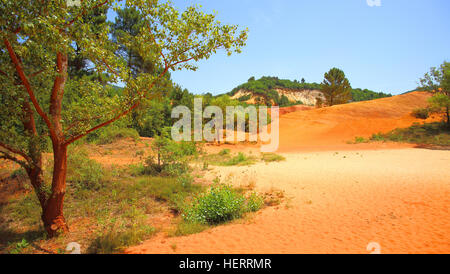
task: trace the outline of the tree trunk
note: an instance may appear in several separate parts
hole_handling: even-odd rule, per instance
[[[44,208],[43,209],[42,219],[46,230],[49,237],[54,237],[60,232],[66,232],[69,230],[63,214],[63,207],[66,184],[67,158],[67,147],[64,145],[54,145],[54,163],[52,185],[52,194],[47,200]]]

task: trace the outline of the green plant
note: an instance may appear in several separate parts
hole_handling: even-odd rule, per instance
[[[209,225],[201,224],[202,223],[186,222],[182,221],[177,225],[176,229],[170,232],[169,231],[169,236],[176,237],[189,235],[199,233],[207,229]]]
[[[104,235],[102,235],[95,239],[88,249],[88,253],[104,254],[108,254],[117,253],[121,251],[128,246],[139,244],[141,242],[147,237],[155,233],[155,228],[148,226],[143,226],[139,227],[134,227],[126,231],[118,231],[112,230],[108,232]]]
[[[255,212],[261,209],[264,204],[264,199],[260,196],[255,193],[253,193],[247,198],[246,207],[246,211],[249,212]]]
[[[234,157],[229,160],[224,162],[223,165],[227,166],[242,165],[248,165],[253,163],[253,159],[252,158],[245,155],[244,153],[240,152],[239,152],[237,156]]]
[[[75,188],[79,190],[97,190],[102,187],[103,181],[104,171],[100,163],[96,162],[95,160],[89,159],[88,154],[86,150],[75,147],[73,150],[69,151],[67,166],[67,181]]]
[[[23,253],[23,250],[27,248],[29,245],[28,241],[27,240],[23,238],[20,242],[16,243],[14,247],[9,253],[12,254],[18,254]]]
[[[286,160],[286,158],[280,155],[273,153],[262,153],[261,160],[265,162],[278,162]]]
[[[355,144],[363,143],[367,143],[370,141],[368,140],[363,137],[358,136],[356,137],[355,138],[353,142]]]
[[[419,109],[415,109],[412,113],[412,115],[416,118],[422,119],[426,119],[428,118],[430,113],[429,114],[429,109],[425,108],[417,108]]]
[[[225,149],[221,150],[218,154],[222,156],[229,155],[231,151],[229,150],[231,149]]]
[[[183,215],[186,221],[195,223],[214,224],[222,223],[228,221],[241,217],[244,211],[243,209],[245,198],[243,195],[238,193],[229,186],[227,185],[217,185],[211,187],[208,192],[201,195],[195,199],[190,208],[186,209]]]
[[[114,126],[109,126],[102,130],[99,135],[95,142],[97,144],[103,145],[104,144],[110,144],[119,139],[127,138],[131,138],[135,141],[139,139],[139,134],[135,129],[131,128],[125,128]]]

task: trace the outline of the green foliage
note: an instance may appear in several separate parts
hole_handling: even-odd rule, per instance
[[[183,181],[171,178],[152,177],[146,178],[139,179],[138,183],[140,188],[148,195],[152,197],[169,203],[173,210],[181,211],[185,206],[186,199],[190,197],[203,191],[203,186],[196,184],[192,184],[191,182],[183,184]]]
[[[154,89],[164,80],[165,75],[169,70],[196,70],[198,61],[208,59],[220,49],[224,50],[227,54],[240,53],[247,40],[247,30],[240,31],[237,25],[223,25],[217,20],[215,15],[202,12],[198,6],[191,6],[181,13],[170,2],[132,0],[124,2],[88,0],[80,1],[80,5],[68,5],[63,1],[13,1],[7,0],[0,3],[1,46],[0,51],[0,71],[5,73],[0,73],[1,104],[0,113],[0,142],[7,144],[9,152],[0,152],[0,157],[12,159],[20,164],[33,166],[40,161],[47,136],[52,136],[53,148],[73,143],[86,135],[120,119],[138,106],[146,98],[153,98],[162,92]],[[105,12],[110,9],[117,12],[122,9],[138,11],[140,20],[131,27],[137,32],[132,35],[119,26],[121,33],[111,31],[111,23],[106,21]],[[133,70],[126,58],[117,52],[121,47],[131,49],[144,63],[154,65],[155,70]],[[120,83],[124,85],[121,96],[109,96],[115,89],[109,88]],[[18,151],[30,157],[24,157],[30,164],[10,156]],[[37,124],[26,128],[32,116]],[[77,73],[81,70],[89,69],[90,73]],[[135,18],[122,14],[121,18]],[[67,69],[69,61],[74,69]]]
[[[257,159],[251,155],[247,155],[241,152],[233,156],[228,149],[224,149],[218,153],[212,154],[206,154],[198,159],[203,162],[204,165],[228,166],[241,165],[251,165],[255,163]]]
[[[244,153],[241,152],[237,153],[239,154],[226,161],[222,164],[225,166],[245,165],[250,165],[254,163],[254,161],[253,157],[246,156]]]
[[[450,112],[449,114],[450,106],[450,94],[440,93],[438,93],[429,99],[430,108],[437,112],[445,111],[446,117],[447,127],[450,128]]]
[[[209,228],[209,226],[205,224],[188,222],[180,222],[174,231],[169,232],[169,236],[171,236],[176,237],[189,235],[199,233]]]
[[[170,139],[168,132],[168,130],[164,130],[161,136],[155,137],[152,146],[153,155],[147,158],[145,165],[145,174],[153,175],[176,176],[181,176],[189,170],[188,159],[189,157],[196,156],[198,153],[197,143],[193,142],[176,142]]]
[[[247,198],[246,207],[246,211],[249,212],[255,212],[259,210],[263,207],[264,203],[264,199],[262,197],[255,193],[253,193]]]
[[[321,90],[326,99],[327,105],[332,106],[338,104],[343,104],[348,103],[351,99],[351,91],[352,89],[349,80],[345,76],[344,72],[337,68],[333,68],[328,72],[324,74],[324,80],[321,85]]]
[[[247,83],[240,85],[232,90],[229,94],[232,96],[240,90],[252,91],[255,94],[266,95],[271,90],[277,88],[282,88],[296,90],[316,90],[320,89],[320,84],[316,83],[300,83],[297,81],[293,81],[285,79],[280,79],[277,77],[269,77],[265,76],[257,80],[255,80],[253,76]]]
[[[378,99],[388,97],[392,97],[392,94],[389,94],[381,92],[376,92],[366,89],[363,90],[359,88],[355,88],[357,89],[352,89],[351,94],[353,103],[354,102],[365,101]]]
[[[357,138],[356,136],[353,142],[349,142],[355,144],[364,143],[368,143],[369,141],[369,140],[364,138],[364,137],[357,136]]]
[[[416,124],[408,128],[396,129],[388,133],[383,134],[383,133],[374,134],[370,139],[372,141],[384,141],[403,142],[421,144],[425,144],[443,146],[450,146],[450,132],[447,126],[443,123],[428,123],[426,124]]]
[[[254,95],[263,96],[263,101],[258,103],[261,104],[270,105],[274,104],[282,107],[287,106],[302,104],[302,102],[290,102],[288,98],[283,95],[281,96],[273,89],[280,88],[296,90],[308,90],[319,89],[320,85],[316,83],[300,83],[297,81],[293,81],[281,79],[277,77],[263,77],[257,80],[255,80],[253,76],[248,82],[238,86],[228,94],[232,96],[240,90],[249,91]],[[247,95],[237,99],[240,101],[246,101],[250,99],[252,95]]]
[[[140,138],[139,134],[135,129],[131,128],[123,128],[113,125],[106,127],[100,131],[100,133],[98,137],[94,142],[99,145],[110,144],[118,140],[118,139],[131,138],[135,141],[136,141]]]
[[[229,155],[231,151],[230,149],[224,149],[222,150],[218,153],[221,157],[222,156]]]
[[[192,207],[186,209],[183,215],[186,221],[194,223],[213,224],[217,224],[229,221],[241,217],[244,211],[245,199],[243,195],[238,193],[229,186],[225,185],[217,185],[210,188],[208,192],[197,197],[192,204]]]
[[[155,228],[148,226],[145,225],[141,226],[133,226],[132,228],[125,231],[121,231],[111,230],[104,235],[102,235],[95,239],[88,248],[88,253],[101,254],[111,254],[118,253],[124,250],[126,247],[139,244],[145,239],[151,236],[156,232]]]
[[[101,188],[103,184],[104,171],[100,163],[96,162],[95,160],[89,159],[87,150],[81,149],[77,147],[69,151],[67,162],[67,180],[71,185],[73,187],[78,190],[97,190]]]
[[[427,119],[429,117],[430,111],[428,108],[419,108],[414,110],[413,109],[412,115],[416,118],[423,119]]]
[[[447,127],[450,128],[450,62],[444,61],[439,68],[433,67],[430,70],[430,72],[425,74],[424,78],[420,79],[421,86],[419,89],[431,92],[435,94],[429,101],[431,107],[435,112],[444,111],[446,115],[445,114],[445,118],[447,123]]]
[[[260,95],[264,98],[261,104],[271,105],[271,101],[282,107],[303,104],[301,101],[297,102],[290,102],[287,97],[283,95],[281,97],[273,90],[277,88],[284,89],[289,89],[294,91],[311,90],[321,90],[322,86],[317,83],[306,83],[304,79],[300,82],[296,80],[292,81],[290,80],[280,79],[277,77],[263,77],[257,80],[256,81],[253,76],[248,82],[238,86],[228,93],[231,96],[235,95],[239,90],[249,91],[253,93],[238,98],[238,100],[243,102],[247,101],[254,95]],[[376,99],[393,96],[392,95],[380,92],[376,92],[366,89],[363,90],[358,88],[356,89],[351,89],[351,95],[352,101],[363,101]],[[323,103],[321,98],[318,98],[318,103],[317,107],[322,107]]]
[[[25,249],[30,246],[29,245],[28,241],[26,239],[22,239],[20,242],[16,243],[14,247],[9,253],[12,254],[22,254],[24,249]]]
[[[261,158],[261,160],[267,163],[270,162],[278,162],[286,160],[286,158],[280,155],[273,153],[262,153]]]

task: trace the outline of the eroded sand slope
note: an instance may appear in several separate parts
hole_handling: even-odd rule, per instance
[[[353,103],[318,109],[291,112],[280,116],[280,141],[279,152],[291,152],[309,150],[323,150],[340,148],[345,149],[347,141],[353,140],[357,136],[368,137],[375,133],[383,132],[387,132],[400,127],[407,127],[416,122],[424,122],[411,116],[411,112],[415,109],[425,107],[430,94],[423,92],[414,92],[408,94],[402,95],[370,101]]]

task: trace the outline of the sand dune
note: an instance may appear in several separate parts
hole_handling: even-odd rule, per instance
[[[409,126],[416,122],[422,122],[424,121],[412,117],[411,112],[415,109],[427,106],[427,99],[430,95],[424,92],[414,92],[408,94],[402,95],[370,101],[353,103],[318,109],[291,112],[280,116],[280,141],[279,152],[287,152],[338,149],[348,149],[347,141],[352,140],[357,136],[368,137],[375,133],[383,132],[387,132],[396,128]],[[375,148],[375,145],[363,145],[359,147]],[[382,148],[390,148],[388,145]],[[351,149],[356,148],[351,145]]]

